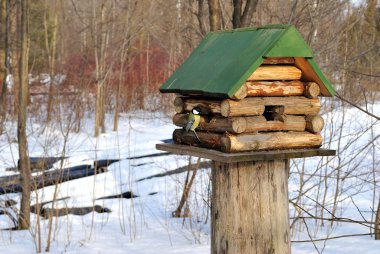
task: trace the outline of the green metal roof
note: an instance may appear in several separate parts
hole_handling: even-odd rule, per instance
[[[160,88],[160,92],[167,93],[196,94],[206,96],[226,98],[232,97],[248,78],[262,63],[265,57],[301,57],[309,60],[305,62],[312,68],[305,68],[310,71],[315,73],[308,75],[318,80],[306,80],[316,82],[321,86],[321,93],[325,96],[333,96],[336,92],[313,60],[313,55],[311,50],[298,31],[292,25],[270,25],[265,27],[237,29],[229,31],[221,31],[209,33],[179,68],[174,73]]]

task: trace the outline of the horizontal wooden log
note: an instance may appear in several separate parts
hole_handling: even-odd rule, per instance
[[[228,118],[220,117],[213,117],[211,118],[203,116],[201,118],[200,124],[197,130],[209,131],[218,133],[222,133],[226,132],[234,134],[259,132],[266,131],[297,131],[302,132],[306,130],[313,133],[320,133],[324,126],[324,120],[319,116],[312,116],[282,115],[279,114],[280,117],[276,117],[272,120],[267,120],[263,115],[246,117],[232,117]],[[188,114],[176,114],[173,118],[173,122],[177,127],[186,127]],[[275,115],[279,113],[272,113]]]
[[[276,80],[280,81],[285,80],[300,80],[302,74],[301,70],[294,66],[278,65],[263,65],[259,67],[254,71],[254,73],[246,80],[249,81],[255,81]]]
[[[262,64],[293,64],[295,63],[295,59],[292,57],[273,57],[271,58],[265,58]]]
[[[304,84],[306,85],[305,86],[304,95],[305,96],[309,98],[317,98],[320,94],[320,88],[318,84],[314,82],[308,82]]]
[[[225,117],[244,116],[262,115],[263,114],[265,109],[265,105],[262,103],[253,102],[251,99],[257,99],[255,98],[245,98],[245,99],[238,101],[227,99],[221,102],[221,115]]]
[[[175,111],[178,113],[191,112],[191,111],[194,107],[198,107],[201,109],[201,113],[206,115],[211,113],[214,114],[220,114],[221,112],[220,106],[221,102],[221,100],[209,99],[200,99],[192,98],[180,97],[176,97],[174,101]]]
[[[284,114],[289,115],[316,115],[319,113],[321,105],[319,99],[311,99],[301,96],[292,96],[290,97],[263,97],[263,102],[265,106],[284,106]],[[251,99],[250,97],[246,99]],[[251,98],[254,99],[256,98]]]
[[[176,144],[185,144],[189,145],[215,149],[220,150],[221,146],[221,140],[222,134],[204,132],[200,131],[195,132],[198,136],[199,140],[198,140],[193,131],[186,132],[185,130],[181,129],[176,129],[173,133],[173,139]]]
[[[210,117],[201,116],[200,124],[197,130],[201,130],[222,133],[226,132],[233,133],[243,133],[246,129],[246,124],[247,124],[245,119],[241,117],[234,117],[230,118],[218,117],[208,118]],[[188,115],[186,114],[176,114],[173,118],[173,123],[177,126],[181,127],[185,127],[187,123]]]
[[[246,116],[263,115],[266,106],[284,106],[284,110],[283,114],[294,115],[317,115],[320,109],[320,103],[319,99],[309,99],[305,97],[299,96],[291,96],[287,97],[248,97],[242,100],[238,101],[227,99],[221,102],[221,115],[225,117],[242,116]]]
[[[244,133],[249,133],[263,131],[298,131],[302,132],[305,131],[306,124],[305,117],[301,116],[293,116],[288,115],[283,121],[276,120],[272,121],[267,121],[264,116],[260,116],[244,117],[246,121],[246,129]]]
[[[224,152],[240,152],[251,151],[266,150],[285,149],[308,148],[317,148],[321,146],[322,142],[322,138],[320,134],[314,134],[307,132],[269,132],[267,133],[246,134],[232,135],[226,135],[221,138],[221,150]]]
[[[260,96],[293,96],[302,95],[304,92],[304,84],[300,81],[272,81],[274,82],[266,81],[257,81],[253,82],[246,82],[247,90],[247,97]]]

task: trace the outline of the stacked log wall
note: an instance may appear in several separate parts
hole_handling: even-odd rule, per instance
[[[188,114],[195,107],[200,107],[202,114],[199,126],[196,130],[196,135],[192,132],[187,132],[183,129],[176,129],[173,134],[173,139],[176,143],[197,146],[230,152],[239,152],[259,150],[305,148],[316,148],[321,146],[322,140],[320,133],[324,126],[323,118],[318,115],[321,107],[318,97],[320,93],[319,84],[312,82],[305,82],[301,80],[303,73],[296,67],[294,58],[266,58],[263,63],[247,80],[231,99],[223,99],[207,98],[196,96],[182,96],[175,98],[174,104],[176,113],[173,118],[173,123],[179,127],[186,127]]]

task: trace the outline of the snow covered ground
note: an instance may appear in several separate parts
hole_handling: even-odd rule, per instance
[[[190,254],[210,252],[210,219],[205,198],[208,194],[209,178],[209,170],[199,171],[190,202],[191,218],[172,218],[171,214],[179,201],[186,173],[136,182],[141,178],[175,169],[188,164],[188,157],[174,155],[128,160],[122,158],[157,153],[155,146],[160,140],[170,138],[174,127],[171,123],[171,119],[163,114],[139,112],[121,116],[118,132],[107,131],[98,138],[93,138],[93,120],[87,120],[79,133],[68,131],[69,125],[62,126],[53,124],[43,129],[37,123],[29,124],[29,156],[67,156],[64,166],[91,164],[96,159],[123,159],[111,165],[108,172],[63,183],[57,188],[58,198],[69,197],[57,203],[57,207],[74,207],[100,205],[111,209],[112,213],[91,213],[83,216],[69,215],[53,219],[53,233],[50,253],[132,253],[139,254],[156,253],[186,253]],[[312,243],[292,243],[292,253],[296,254],[321,252],[326,253],[379,253],[380,242],[369,236],[359,236],[326,241],[315,242],[318,252]],[[37,218],[33,213],[31,231],[0,231],[0,253],[35,253],[39,239],[37,231]],[[0,175],[14,174],[4,169],[14,166],[17,161],[16,123],[8,123],[6,134],[0,137]],[[331,231],[328,226],[315,228],[311,220],[309,229],[315,239],[326,237],[326,231],[330,236],[369,233],[369,229],[358,224],[346,223],[335,224]],[[369,184],[368,188],[355,195],[355,203],[362,210],[371,210],[373,190]],[[36,200],[49,201],[53,199],[55,185],[32,192],[32,205]],[[342,200],[343,205],[338,215],[362,220],[361,215],[353,204]],[[131,191],[140,197],[133,199],[96,199],[104,196],[118,194],[125,191]],[[48,220],[42,219],[40,239],[43,251],[47,244]],[[291,240],[310,240],[306,228],[301,226],[299,231]],[[0,215],[0,229],[14,226],[8,216]],[[0,206],[7,198],[19,202],[19,194],[0,195]],[[358,130],[364,119],[358,119],[354,128],[347,130],[347,135],[356,135],[352,130]],[[290,182],[290,196],[297,194],[297,182]],[[357,110],[351,110],[348,117],[352,120],[359,114]],[[364,145],[369,138],[368,133],[358,139]],[[311,160],[306,163],[310,167],[316,165],[320,160]],[[375,136],[380,134],[379,125],[375,124]],[[377,148],[375,156],[379,155],[379,142],[375,141]],[[335,160],[328,163],[335,165],[339,162]],[[361,162],[362,158],[358,157],[354,161]],[[60,168],[60,161],[54,166]],[[332,140],[332,148],[337,140]],[[350,195],[347,191],[341,195]],[[326,116],[331,119],[337,116]]]

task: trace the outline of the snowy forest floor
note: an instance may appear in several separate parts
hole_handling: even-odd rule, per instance
[[[78,207],[100,205],[111,210],[111,213],[91,213],[83,216],[71,215],[54,218],[50,253],[132,253],[136,254],[159,253],[183,253],[194,254],[210,252],[210,217],[208,199],[210,195],[210,169],[199,170],[188,202],[191,218],[173,218],[171,213],[175,210],[181,196],[186,173],[148,179],[141,181],[136,180],[156,174],[166,172],[188,164],[189,157],[172,155],[128,160],[122,158],[157,153],[155,146],[160,140],[170,138],[174,128],[170,118],[160,113],[137,112],[121,115],[118,133],[110,130],[96,138],[93,137],[93,120],[87,118],[80,133],[73,133],[69,124],[50,124],[46,127],[30,122],[28,126],[29,156],[62,156],[67,157],[62,166],[59,161],[53,166],[56,168],[87,164],[99,159],[122,159],[109,167],[107,172],[63,183],[57,187],[58,198],[70,197],[56,203],[55,207]],[[374,183],[353,185],[358,179],[347,178],[350,184],[338,183],[342,190],[339,194],[339,203],[337,215],[356,220],[370,220],[374,209],[373,205]],[[380,241],[375,241],[373,237],[366,235],[322,241],[301,243],[292,242],[292,253],[298,254],[305,253],[379,253]],[[37,216],[32,214],[32,228],[28,231],[0,231],[0,253],[35,253],[40,238],[42,250],[47,246],[48,220],[42,219],[40,223],[41,230],[39,234]],[[295,225],[292,231],[292,240],[310,240],[310,236],[316,239],[345,235],[370,233],[369,228],[360,224],[348,223],[336,223],[332,226],[327,220],[322,226],[319,221],[307,219],[308,229],[303,222]],[[0,138],[0,176],[15,174],[4,169],[17,165],[16,122],[8,122],[5,133]],[[309,159],[292,162],[292,173],[289,185],[289,196],[294,199],[299,191],[299,181],[295,180],[300,164],[313,173],[315,167],[321,163],[321,159]],[[56,186],[50,186],[32,192],[32,204],[38,201],[52,201]],[[96,199],[105,196],[119,194],[126,191],[131,191],[140,197],[132,199]],[[364,119],[357,119],[355,127],[351,125],[345,135],[347,140],[341,143],[350,143],[349,138],[359,131]],[[368,133],[360,136],[356,145],[347,150],[342,150],[345,154],[365,146],[370,138]],[[0,228],[5,229],[14,225],[7,215],[0,215]],[[0,195],[0,207],[10,198],[20,203],[20,194]],[[362,151],[362,155],[356,156],[349,164],[357,166],[372,153]],[[371,143],[375,144],[372,156],[379,157],[379,143],[376,139]],[[321,210],[313,207],[306,201],[302,203],[308,211]],[[331,168],[336,167],[338,160],[331,160],[324,164]],[[328,114],[326,133],[332,130],[328,119],[335,117]],[[378,123],[374,123],[375,132],[372,136],[380,135]],[[357,111],[353,109],[347,118],[352,119],[356,117]],[[328,190],[335,190],[334,180],[328,183]],[[306,182],[304,189],[314,186],[314,182]],[[291,218],[295,213],[294,207],[290,206]],[[333,149],[337,141],[333,141],[328,145]],[[357,170],[369,166],[364,164]],[[148,195],[156,191],[157,195]],[[377,161],[372,165],[378,167]],[[318,195],[316,190],[311,193]],[[108,115],[109,121],[113,117]]]

